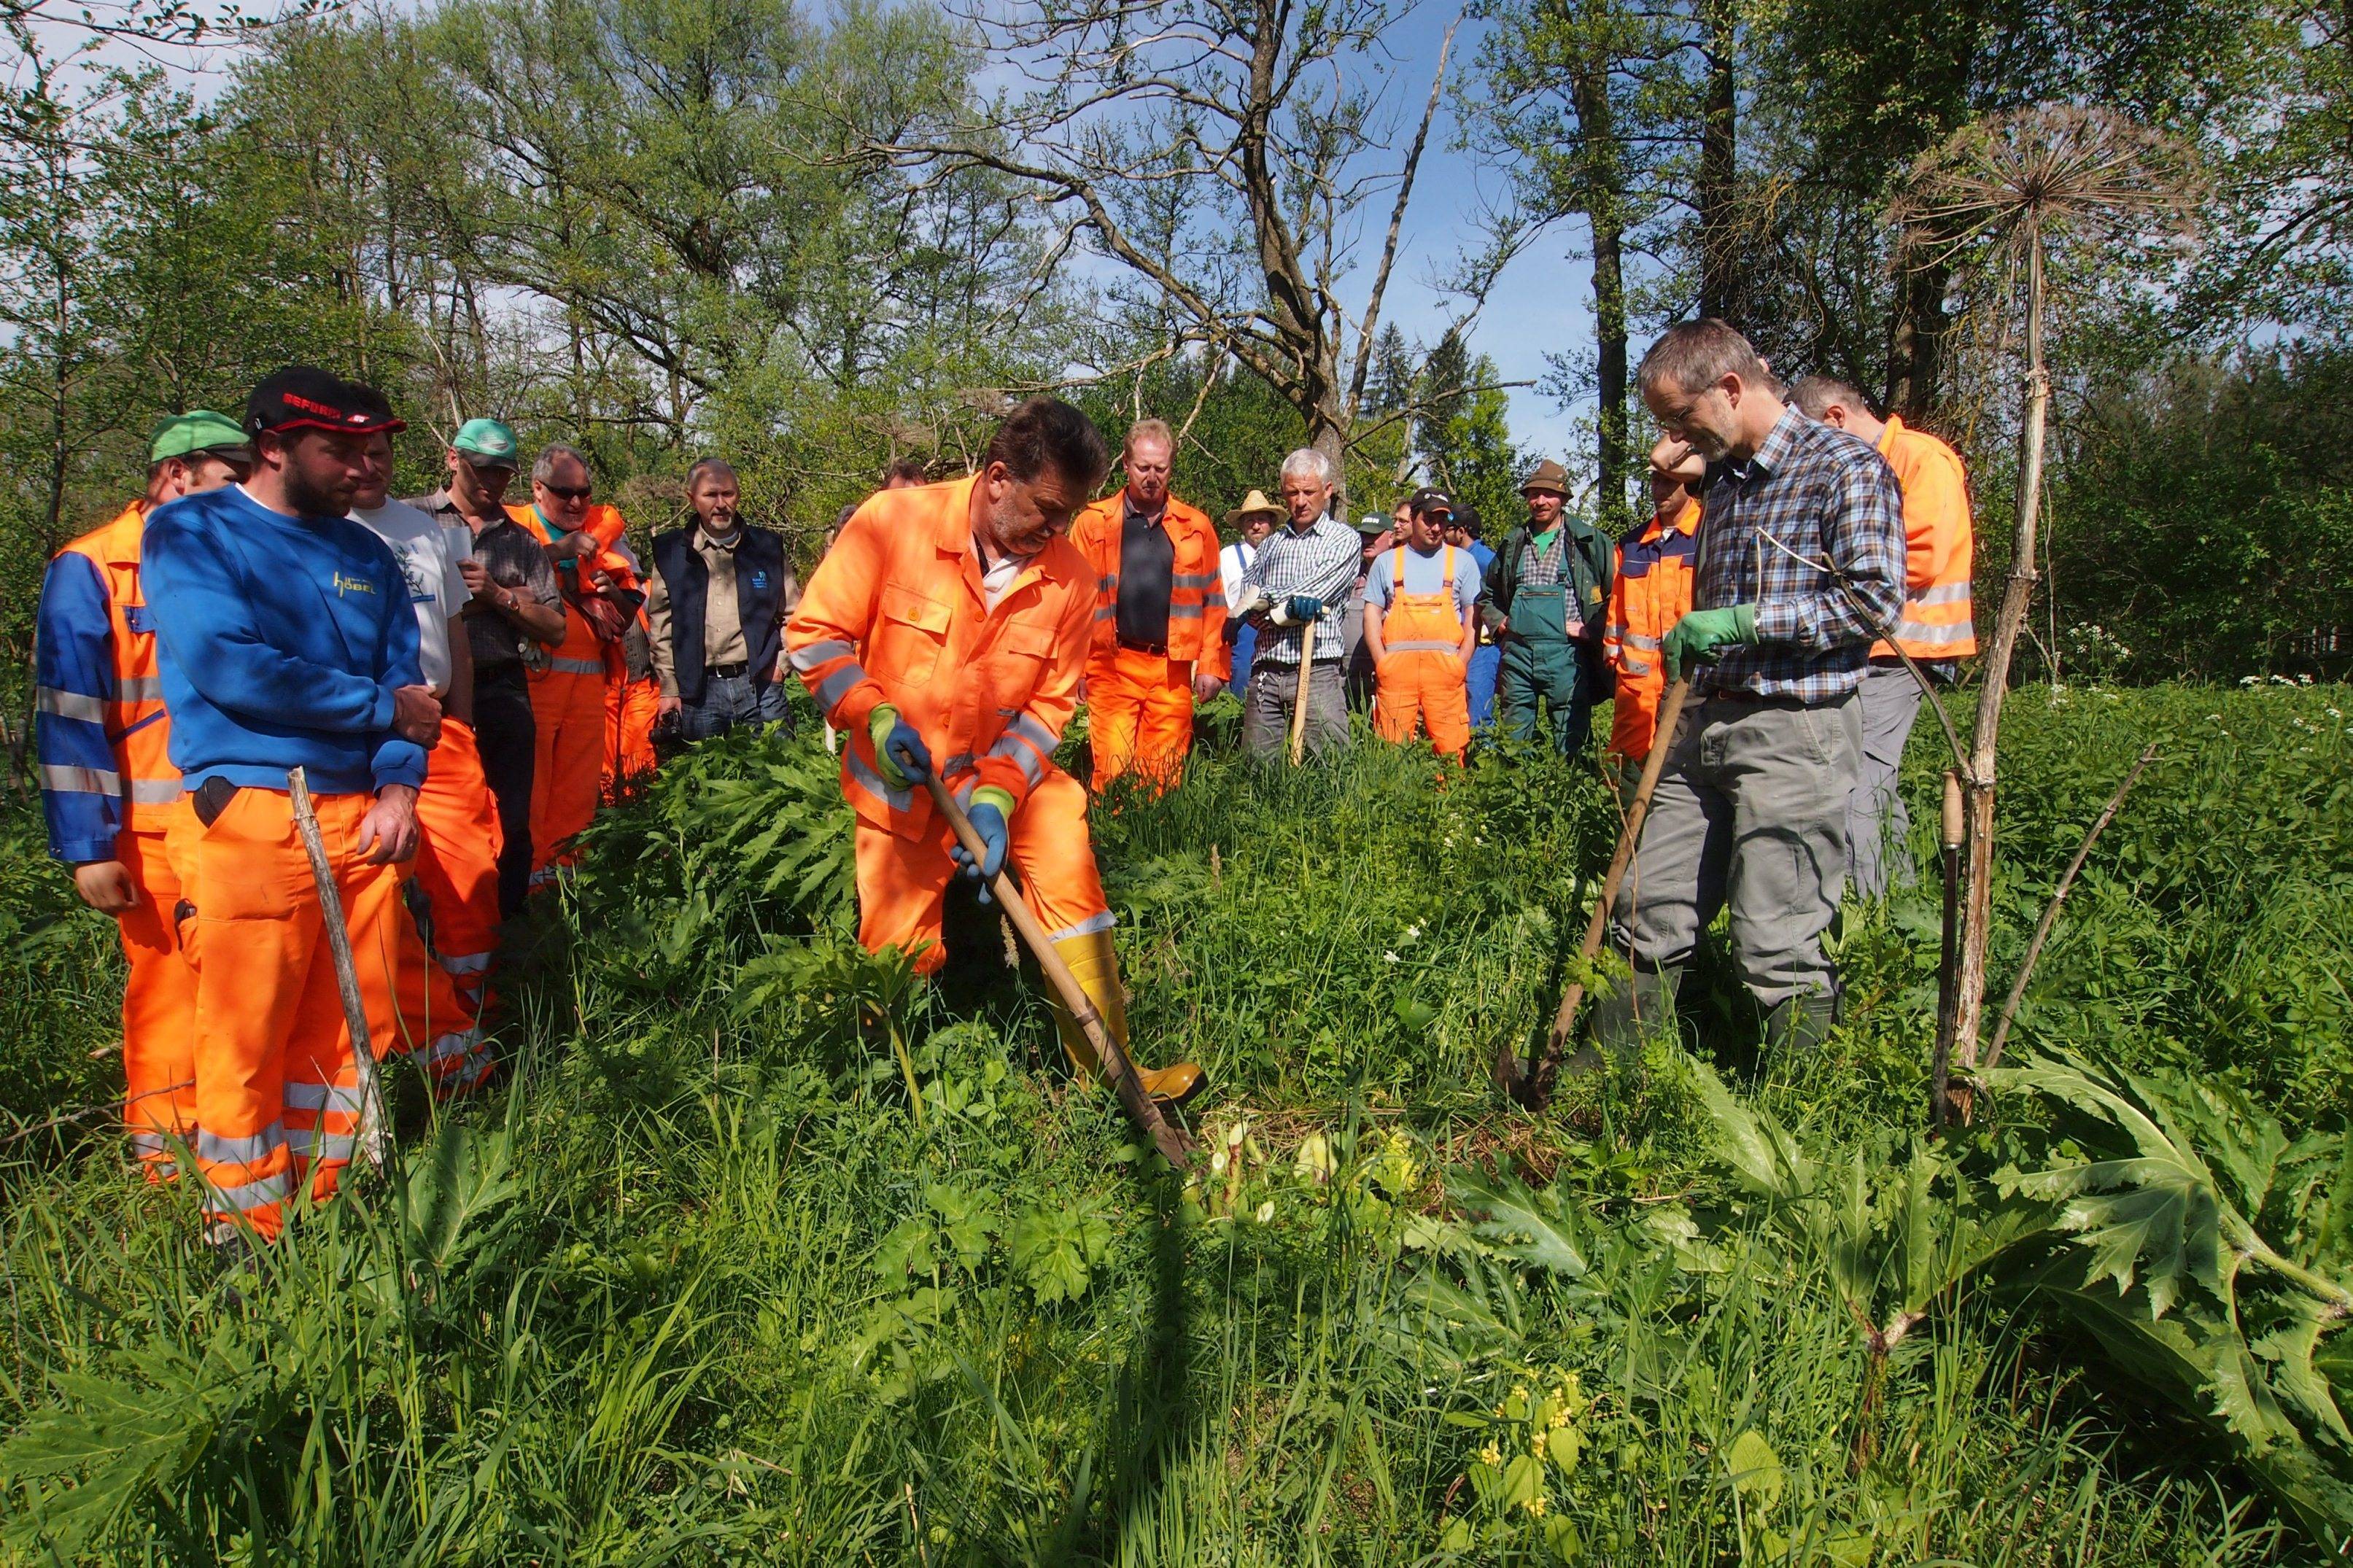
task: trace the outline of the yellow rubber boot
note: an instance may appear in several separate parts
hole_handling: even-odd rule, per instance
[[[1102,1017],[1113,1039],[1124,1049],[1128,1041],[1123,987],[1120,983],[1113,933],[1107,931],[1062,939],[1054,947]],[[1054,1010],[1058,1029],[1077,1079],[1083,1084],[1093,1084],[1102,1073],[1101,1062],[1075,1016],[1056,998]],[[1178,1063],[1164,1069],[1136,1069],[1147,1094],[1156,1100],[1179,1104],[1198,1091],[1205,1080],[1198,1066],[1190,1063]]]

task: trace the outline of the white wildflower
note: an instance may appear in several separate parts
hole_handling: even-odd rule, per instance
[[[1271,1220],[1275,1212],[1275,1204],[1270,1199],[1261,1203],[1255,1211],[1254,1217],[1259,1224],[1265,1224]]]

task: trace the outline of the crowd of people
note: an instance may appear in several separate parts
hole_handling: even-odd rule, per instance
[[[117,917],[129,965],[122,1016],[127,1130],[153,1180],[195,1171],[215,1238],[237,1244],[279,1235],[290,1203],[331,1197],[371,1113],[340,985],[356,982],[370,1059],[413,1052],[443,1095],[477,1089],[496,1068],[484,1032],[502,924],[565,866],[596,812],[677,744],[793,720],[785,680],[803,681],[825,721],[854,818],[860,942],[937,970],[948,886],[1014,868],[1021,896],[1115,1039],[1126,1043],[1113,923],[1088,835],[1089,792],[1053,762],[1074,711],[1088,709],[1092,788],[1167,789],[1183,774],[1198,703],[1230,689],[1251,755],[1324,754],[1349,742],[1351,706],[1369,706],[1376,735],[1459,761],[1487,728],[1581,754],[1598,703],[1613,701],[1602,760],[1624,793],[1664,745],[1649,824],[1613,917],[1635,978],[1596,1011],[1596,1038],[1622,1046],[1666,1016],[1701,931],[1728,904],[1736,966],[1780,1037],[1817,1042],[1836,1016],[1839,981],[1821,940],[1848,882],[1874,896],[1906,865],[1895,768],[1926,683],[1972,651],[1967,481],[1954,452],[1823,375],[1785,390],[1736,330],[1712,320],[1672,327],[1643,360],[1639,384],[1662,435],[1650,456],[1651,515],[1618,542],[1577,511],[1569,473],[1546,460],[1521,486],[1525,512],[1491,549],[1474,509],[1435,487],[1350,527],[1330,455],[1302,447],[1218,523],[1175,492],[1177,437],[1158,419],[1136,422],[1120,452],[1121,488],[1098,500],[1113,454],[1078,409],[1038,397],[1006,416],[971,472],[939,482],[908,463],[838,521],[805,588],[780,533],[745,521],[735,470],[713,458],[688,470],[685,516],[638,554],[580,448],[543,447],[521,500],[516,437],[494,418],[467,420],[448,441],[443,488],[406,502],[387,496],[398,415],[373,387],[295,366],[254,388],[240,422],[200,409],[158,426],[144,495],[51,562],[38,614],[37,745],[52,848],[89,905]],[[1148,1093],[1181,1101],[1203,1083],[1193,1064],[1144,1069]],[[1062,1041],[1082,1080],[1101,1070],[1083,1028],[1057,1003]],[[1663,693],[1688,675],[1692,692],[1672,734],[1655,734]],[[962,808],[977,850],[949,835],[934,793]],[[354,973],[342,973],[329,927],[340,917]]]

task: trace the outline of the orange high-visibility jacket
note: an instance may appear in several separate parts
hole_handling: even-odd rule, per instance
[[[1617,673],[1609,753],[1629,763],[1645,759],[1653,742],[1657,712],[1667,685],[1662,647],[1666,635],[1693,606],[1700,503],[1687,496],[1671,515],[1657,516],[1619,546],[1617,566],[1611,585],[1603,651]]]
[[[1204,512],[1171,495],[1161,523],[1174,545],[1166,655],[1171,661],[1198,664],[1202,672],[1224,679],[1230,657],[1223,637],[1227,611],[1219,561],[1220,544],[1213,523]],[[1092,647],[1096,657],[1109,659],[1117,649],[1117,615],[1125,502],[1124,489],[1083,510],[1075,521],[1070,538],[1095,570]]]
[[[876,493],[859,507],[810,580],[784,636],[790,665],[812,692],[828,722],[844,732],[841,778],[860,821],[912,839],[932,828],[932,805],[926,792],[891,789],[879,773],[868,725],[874,708],[886,702],[921,733],[942,779],[960,799],[982,784],[1006,789],[1018,806],[1044,776],[1075,706],[1094,606],[1094,572],[1069,541],[1057,539],[1021,570],[993,612],[987,607],[968,518],[975,479]]]
[[[612,549],[627,527],[618,508],[601,504],[590,507],[583,528],[598,545],[595,552],[583,552],[571,564],[568,585],[584,595],[595,592],[591,573],[601,569],[625,586],[635,587],[637,579],[628,561]],[[606,676],[608,668],[605,646],[585,616],[567,601],[565,605],[565,637],[552,652],[548,674]],[[546,546],[557,538],[542,521],[534,504],[509,504],[505,509],[511,519]],[[559,582],[565,578],[565,569],[558,567]]]
[[[160,683],[158,642],[145,605],[141,581],[142,538],[148,502],[134,501],[112,521],[68,543],[60,552],[83,555],[96,570],[108,604],[114,679],[112,693],[100,700],[104,730],[112,750],[123,803],[123,825],[135,830],[163,833],[182,794],[180,775],[168,758],[169,726]]]
[[[1903,651],[1922,661],[1957,658],[1977,652],[1971,610],[1974,535],[1965,468],[1957,451],[1933,435],[1906,427],[1897,416],[1890,415],[1877,447],[1897,475],[1904,498],[1906,542],[1906,597],[1896,631]],[[1896,650],[1883,639],[1870,650],[1873,658],[1896,658]]]

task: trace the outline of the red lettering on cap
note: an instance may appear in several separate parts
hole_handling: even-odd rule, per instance
[[[344,411],[313,401],[295,393],[289,392],[280,394],[280,400],[290,405],[335,418],[346,417]]]

